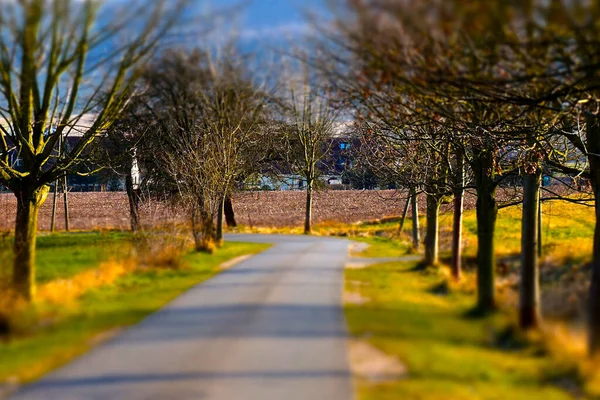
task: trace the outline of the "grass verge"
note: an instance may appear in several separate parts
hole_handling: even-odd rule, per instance
[[[257,253],[266,249],[270,245],[245,243],[227,243],[214,255],[190,253],[184,257],[184,267],[180,269],[164,269],[150,268],[137,271],[117,279],[112,285],[90,290],[76,302],[67,306],[46,305],[41,304],[34,310],[37,320],[41,321],[30,335],[17,338],[5,343],[0,343],[0,382],[28,382],[61,365],[84,352],[119,329],[136,323],[149,314],[157,310],[191,287],[215,275],[219,270],[219,265],[238,256]]]
[[[349,239],[356,242],[367,243],[369,246],[358,254],[354,254],[355,256],[371,258],[382,257],[401,257],[414,252],[413,248],[407,241],[399,240],[391,240],[387,238],[375,236],[351,236]]]
[[[510,331],[510,319],[501,313],[485,318],[471,318],[467,316],[473,304],[473,296],[446,288],[446,276],[441,269],[418,270],[415,263],[386,263],[363,269],[346,271],[347,289],[359,292],[362,298],[368,300],[362,304],[346,304],[346,314],[351,333],[404,363],[407,370],[407,378],[396,381],[375,383],[364,380],[357,380],[359,399],[522,399],[543,398],[547,400],[571,399],[578,389],[577,377],[572,365],[560,363],[548,355],[541,346],[520,339]]]
[[[43,234],[37,238],[36,255],[36,281],[41,284],[60,279],[68,279],[86,270],[95,268],[101,263],[111,259],[125,257],[131,248],[131,241],[132,237],[130,233],[114,231],[99,232],[65,233]],[[0,253],[5,254],[7,260],[12,252],[12,237],[0,241]],[[10,267],[8,260],[4,267]]]

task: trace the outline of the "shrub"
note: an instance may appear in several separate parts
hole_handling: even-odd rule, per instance
[[[170,268],[175,269],[180,268],[183,255],[190,248],[191,244],[190,236],[186,229],[176,224],[170,224],[157,229],[145,229],[137,233],[134,237],[135,258],[136,258],[140,267],[149,267]]]

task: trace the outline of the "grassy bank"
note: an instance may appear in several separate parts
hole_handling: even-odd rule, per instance
[[[36,257],[36,281],[40,284],[59,279],[68,279],[88,269],[95,268],[101,263],[112,259],[125,257],[131,248],[131,234],[117,231],[108,231],[104,232],[59,233],[51,234],[42,234],[37,238]],[[3,268],[10,268],[9,258],[12,251],[12,237],[6,236],[0,243],[0,260],[4,260]]]
[[[74,301],[63,304],[47,303],[42,302],[21,315],[23,326],[27,327],[25,333],[0,344],[0,382],[12,381],[25,382],[32,380],[70,360],[122,328],[138,322],[144,317],[160,308],[186,290],[216,274],[219,265],[238,256],[260,252],[269,245],[238,243],[227,243],[213,255],[190,253],[184,256],[182,267],[177,269],[159,268],[137,268],[119,277],[110,284],[88,290]],[[50,246],[52,254],[60,261],[70,252],[84,250],[78,236],[72,236],[77,238],[74,245]],[[61,270],[60,276],[74,275],[79,268],[70,266]],[[79,265],[90,265],[82,261]],[[108,249],[102,245],[103,251]],[[31,326],[33,320],[35,325]]]
[[[114,232],[87,232],[74,234],[62,233],[39,236],[37,246],[37,272],[36,276],[38,283],[43,283],[58,279],[64,279],[69,278],[87,269],[93,268],[105,261],[126,256],[131,247],[131,237],[130,233]]]
[[[367,341],[387,354],[398,358],[407,367],[406,377],[392,382],[375,383],[364,380],[357,380],[359,399],[524,399],[543,398],[547,400],[573,398],[567,389],[578,390],[574,366],[560,362],[545,352],[543,346],[520,339],[510,330],[510,318],[501,313],[483,319],[468,317],[474,301],[472,295],[448,289],[446,285],[446,274],[441,269],[417,270],[414,263],[386,263],[359,270],[347,270],[346,275],[347,290],[358,291],[365,303],[346,305],[346,316],[352,334]]]
[[[546,319],[541,332],[524,334],[515,329],[518,295],[521,206],[500,209],[496,234],[498,262],[498,299],[501,310],[492,317],[482,319],[468,318],[468,312],[475,303],[475,256],[477,247],[475,211],[466,211],[464,219],[464,280],[459,284],[450,283],[447,269],[443,267],[426,270],[415,270],[416,263],[384,264],[346,272],[348,290],[358,292],[365,304],[347,304],[347,315],[352,332],[386,353],[396,357],[407,365],[407,378],[395,382],[375,384],[359,380],[360,399],[474,399],[583,398],[600,398],[600,376],[597,364],[586,358],[585,321],[594,220],[593,212],[588,206],[559,201],[543,203],[543,255],[540,268],[543,313]],[[373,223],[339,226],[337,232],[371,245],[363,257],[401,255],[403,247],[409,250],[411,221],[406,222],[404,235],[397,237],[397,220],[386,220]],[[442,261],[448,261],[451,236],[452,214],[442,214],[440,220],[440,242]]]

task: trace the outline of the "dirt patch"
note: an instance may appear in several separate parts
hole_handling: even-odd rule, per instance
[[[103,332],[100,333],[91,338],[88,342],[89,346],[93,347],[98,345],[111,339],[123,332],[124,328],[119,327],[119,328],[110,329],[110,330]]]
[[[363,252],[369,247],[369,244],[365,243],[358,242],[354,242],[349,245],[349,252],[350,256],[358,256]]]
[[[244,255],[237,257],[225,262],[218,266],[218,270],[221,271],[229,269],[253,256],[252,254],[247,254],[249,255]]]
[[[373,382],[378,382],[393,381],[405,378],[408,372],[406,366],[396,358],[388,355],[366,342],[358,339],[351,339],[349,342],[349,357],[352,371],[354,375],[361,379]]]
[[[354,259],[346,263],[345,268],[350,269],[363,269],[367,267],[373,263],[371,262],[366,262]]]
[[[11,377],[13,378],[9,378],[6,382],[0,383],[0,399],[4,399],[6,398],[13,393],[19,388],[19,382],[17,378],[15,377]]]
[[[354,291],[350,291],[346,290],[345,292],[344,290],[343,301],[345,304],[360,305],[364,304],[370,301],[369,300],[369,299],[363,296],[359,293]]]
[[[362,281],[354,280],[349,280],[348,282],[347,280],[347,284],[352,287],[357,287],[368,286],[368,283]]]

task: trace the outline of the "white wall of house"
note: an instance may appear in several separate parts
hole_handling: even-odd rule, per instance
[[[306,181],[301,175],[283,175],[283,176],[274,178],[267,176],[261,176],[257,187],[251,187],[248,189],[256,189],[279,190],[283,191],[292,190],[304,190],[306,186]],[[326,184],[333,185],[342,184],[341,176],[333,175],[323,175],[318,178]]]

